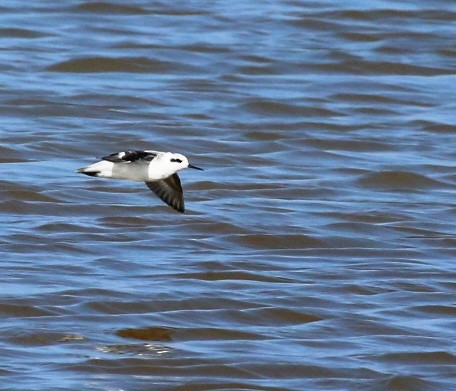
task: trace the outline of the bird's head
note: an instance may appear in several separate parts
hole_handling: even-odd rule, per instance
[[[171,167],[177,171],[187,168],[191,168],[199,170],[203,170],[201,168],[191,165],[188,160],[184,155],[177,153],[167,153],[165,159],[169,159],[168,160],[170,167]]]

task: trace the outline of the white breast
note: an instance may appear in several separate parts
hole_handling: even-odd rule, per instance
[[[150,181],[160,180],[168,177],[176,172],[175,166],[169,163],[166,158],[162,158],[161,156],[157,156],[157,158],[153,159],[150,163],[148,167],[148,177]]]

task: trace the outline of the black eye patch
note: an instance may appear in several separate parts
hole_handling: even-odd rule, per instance
[[[182,163],[182,160],[180,159],[176,159],[178,158],[174,159],[174,158],[169,160],[172,162]]]

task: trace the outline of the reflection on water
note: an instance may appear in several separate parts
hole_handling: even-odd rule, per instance
[[[324,389],[451,390],[456,359],[453,349],[455,276],[454,135],[455,128],[454,39],[455,6],[448,1],[398,3],[380,0],[363,4],[295,1],[265,2],[260,6],[238,1],[228,3],[68,2],[61,4],[36,3],[25,10],[19,1],[2,5],[0,76],[1,93],[0,170],[2,184],[1,279],[0,312],[4,319],[0,350],[2,386],[9,390],[65,389],[108,390]],[[205,172],[182,172],[187,210],[184,216],[174,212],[140,184],[80,177],[73,171],[97,158],[126,148],[166,150],[183,153]]]

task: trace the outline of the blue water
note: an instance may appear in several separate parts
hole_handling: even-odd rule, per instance
[[[14,0],[0,6],[0,96],[1,254],[0,315],[3,321],[0,343],[0,388],[6,390],[395,390],[452,390],[455,379],[455,202],[455,72],[454,27],[456,8],[452,1],[302,2],[298,1],[242,2],[80,2],[23,4]],[[126,149],[153,149],[183,153],[205,171],[185,170],[180,175],[185,194],[186,214],[177,214],[141,184],[85,177],[74,172],[103,156]]]

